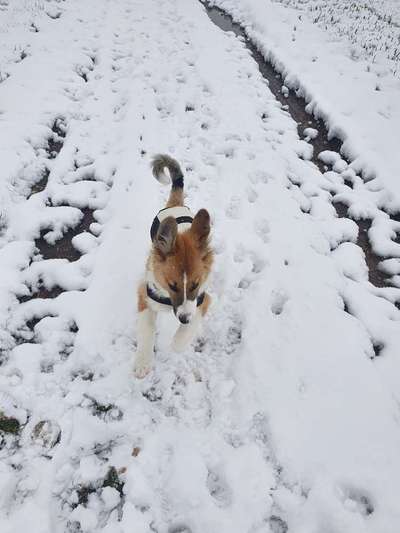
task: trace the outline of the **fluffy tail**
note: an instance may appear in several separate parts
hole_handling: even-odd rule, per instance
[[[151,164],[154,177],[160,182],[164,184],[168,184],[172,182],[171,192],[166,206],[167,208],[171,207],[182,206],[184,205],[184,193],[183,195],[184,179],[183,174],[179,164],[176,160],[169,156],[164,154],[155,155]],[[169,177],[165,173],[165,168],[168,168]]]
[[[152,160],[151,164],[154,177],[162,184],[168,184],[172,182],[172,188],[174,189],[183,188],[184,184],[183,174],[179,164],[176,160],[169,156],[164,154],[157,154]],[[168,168],[169,176],[165,174],[165,168]]]

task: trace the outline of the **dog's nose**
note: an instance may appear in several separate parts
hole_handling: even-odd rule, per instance
[[[188,314],[180,314],[178,317],[179,321],[183,324],[188,324],[190,321],[190,315]]]

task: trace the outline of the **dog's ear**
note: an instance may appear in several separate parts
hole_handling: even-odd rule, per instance
[[[208,244],[208,239],[210,232],[210,215],[206,209],[200,209],[194,218],[192,224],[191,228],[191,232],[194,236],[200,246],[203,247]]]
[[[159,227],[154,241],[154,245],[156,249],[160,252],[162,256],[166,256],[171,253],[174,249],[176,240],[177,232],[177,225],[176,221],[174,217],[168,217],[162,221]]]

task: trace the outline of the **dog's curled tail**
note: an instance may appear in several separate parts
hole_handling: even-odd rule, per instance
[[[176,160],[169,156],[165,154],[158,154],[153,157],[151,164],[153,174],[156,179],[161,183],[166,185],[172,183],[172,189],[182,189],[184,185],[184,179],[182,171],[179,164]],[[167,168],[169,173],[169,177],[165,172],[165,168]]]

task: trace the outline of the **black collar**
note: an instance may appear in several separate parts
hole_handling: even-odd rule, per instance
[[[147,296],[158,303],[166,305],[172,306],[171,298],[167,297],[161,296],[155,291],[147,284]],[[203,302],[205,297],[205,293],[203,291],[197,298],[197,307],[199,307]]]

